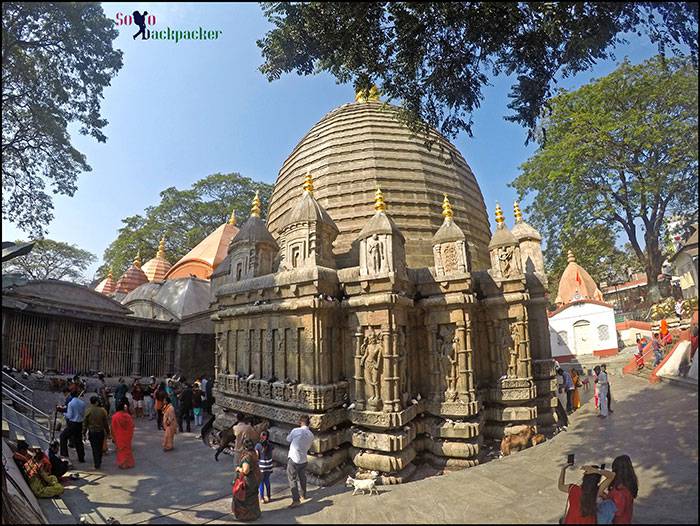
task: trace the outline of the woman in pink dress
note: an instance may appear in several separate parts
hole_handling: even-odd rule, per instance
[[[116,411],[112,418],[111,424],[112,428],[112,438],[116,447],[116,453],[117,463],[120,468],[125,469],[134,467],[135,463],[132,450],[132,442],[134,431],[134,422],[132,417],[128,411],[128,406],[125,399],[120,399],[116,407]]]
[[[177,431],[177,420],[174,408],[170,402],[170,398],[167,397],[163,409],[163,424],[164,428],[163,447],[163,451],[169,451],[173,449],[174,445],[174,437]]]

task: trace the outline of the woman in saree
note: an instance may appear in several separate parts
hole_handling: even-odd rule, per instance
[[[578,388],[581,384],[579,375],[576,369],[571,369],[571,375],[574,387],[574,390],[572,396],[572,408],[575,410],[579,409],[581,405],[580,396]]]
[[[166,397],[163,409],[163,425],[164,429],[163,446],[163,451],[169,451],[173,449],[174,445],[174,437],[177,431],[177,420],[174,407],[171,403],[170,397]]]
[[[134,431],[134,422],[132,417],[128,411],[128,405],[125,399],[120,399],[116,407],[116,411],[112,418],[111,424],[112,432],[112,438],[116,448],[116,457],[119,468],[126,469],[134,467],[135,463],[132,451],[132,442]]]
[[[245,487],[241,491],[241,495],[234,494],[232,501],[232,511],[237,519],[243,521],[252,521],[256,520],[261,516],[261,512],[258,491],[259,486],[262,476],[259,468],[257,454],[255,450],[255,444],[251,439],[246,438],[243,443],[243,450],[239,465],[236,467],[237,477],[243,479],[245,483]]]

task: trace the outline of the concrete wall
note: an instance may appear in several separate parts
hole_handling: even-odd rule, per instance
[[[595,354],[605,356],[617,353],[618,348],[616,327],[613,308],[593,303],[580,302],[564,309],[549,318],[549,330],[553,358],[568,357]],[[576,341],[576,336],[579,332],[578,326],[584,326],[587,321],[587,329],[581,329],[587,332],[587,336]]]

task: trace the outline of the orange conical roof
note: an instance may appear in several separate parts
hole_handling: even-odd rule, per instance
[[[142,270],[151,282],[164,280],[167,273],[171,268],[172,266],[165,257],[165,236],[163,236],[160,241],[158,250],[156,256],[148,261],[143,265]]]
[[[561,276],[555,301],[557,305],[570,303],[574,301],[586,299],[591,299],[599,301],[604,301],[602,293],[593,279],[586,270],[576,263],[575,258],[571,250],[569,250],[567,255],[568,259],[568,264]]]
[[[94,290],[101,293],[105,295],[110,295],[114,293],[116,287],[115,283],[113,279],[112,271],[110,270],[106,278],[101,281],[95,288]]]
[[[226,256],[230,242],[239,230],[235,225],[235,215],[229,222],[222,224],[176,263],[165,275],[166,280],[194,276],[203,279],[210,279],[211,274]]]
[[[133,290],[137,287],[148,282],[148,278],[141,269],[141,265],[140,254],[137,254],[136,258],[132,264],[120,278],[116,284],[114,293],[127,293]]]

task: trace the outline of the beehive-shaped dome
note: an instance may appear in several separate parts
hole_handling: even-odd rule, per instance
[[[163,281],[167,273],[170,269],[172,265],[167,260],[165,257],[165,238],[163,237],[160,241],[158,250],[156,256],[148,261],[142,266],[142,270],[146,275],[150,282],[158,282]]]
[[[577,264],[573,253],[569,250],[567,256],[568,260],[568,264],[561,276],[555,301],[556,305],[566,304],[580,300],[590,299],[599,301],[603,301],[603,297],[602,293],[591,276],[584,268]]]
[[[315,197],[341,231],[334,244],[334,251],[339,269],[357,264],[357,255],[353,253],[353,242],[375,212],[366,204],[372,202],[376,189],[380,187],[392,206],[391,217],[405,237],[407,265],[411,267],[427,267],[433,264],[432,238],[443,222],[439,204],[447,192],[473,251],[474,269],[487,269],[489,260],[487,247],[490,237],[488,219],[481,191],[471,170],[458,150],[435,131],[436,142],[428,149],[422,136],[416,136],[396,118],[397,107],[372,101],[343,105],[325,116],[302,139],[284,163],[276,181],[268,213],[268,229],[277,239],[285,220],[285,216],[295,205],[300,196],[299,192],[307,172],[313,173]]]
[[[124,273],[117,282],[114,291],[117,294],[127,294],[139,286],[148,282],[148,278],[141,269],[141,264],[140,253],[131,265]]]
[[[116,285],[113,279],[113,275],[111,270],[110,270],[107,277],[101,281],[95,288],[94,290],[108,296],[114,293],[116,288]]]

